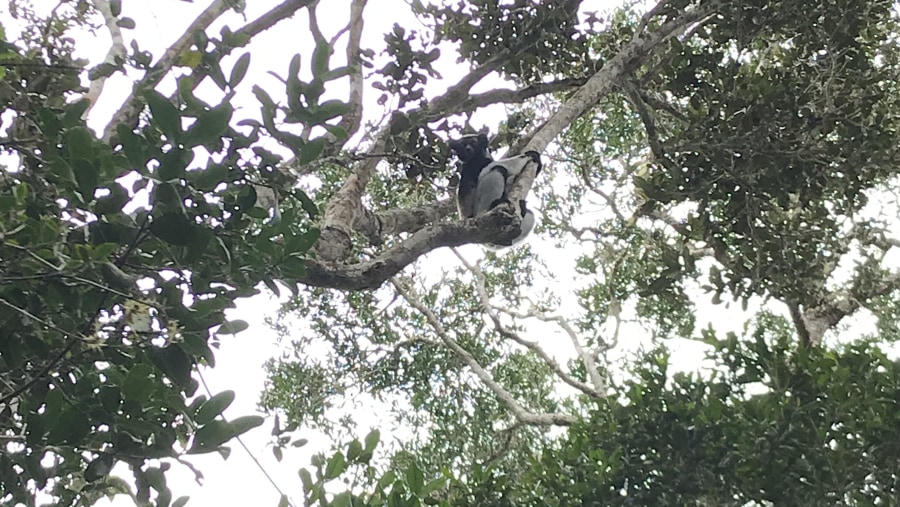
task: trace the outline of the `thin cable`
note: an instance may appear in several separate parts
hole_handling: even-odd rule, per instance
[[[286,498],[289,506],[296,507],[296,505],[288,495],[284,493],[271,476],[262,465],[254,454],[242,440],[240,436],[236,436],[235,438],[250,457],[269,482],[281,496],[282,498]],[[202,373],[198,367],[197,372],[201,382],[208,395],[212,397],[213,395],[205,380]],[[221,419],[225,420],[223,414]]]

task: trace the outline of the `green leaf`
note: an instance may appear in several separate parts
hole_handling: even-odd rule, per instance
[[[288,495],[282,494],[279,501],[278,506],[279,507],[288,507],[290,506],[290,502],[287,496]]]
[[[307,232],[289,237],[285,244],[285,251],[293,255],[299,254],[303,254],[311,250],[320,236],[320,229],[312,229]]]
[[[344,128],[340,126],[334,125],[325,125],[324,128],[330,133],[334,136],[340,141],[346,140],[349,136],[348,132]]]
[[[143,363],[138,363],[131,368],[128,372],[122,387],[122,395],[125,400],[132,403],[142,403],[146,401],[154,390],[156,386],[152,381],[152,369],[150,365]]]
[[[436,491],[444,487],[448,479],[441,477],[428,482],[425,486],[422,491],[421,496],[423,497],[427,496]]]
[[[210,163],[205,169],[198,171],[189,171],[188,176],[192,181],[193,185],[197,190],[204,191],[211,191],[224,182],[225,182],[228,174],[228,168],[224,165],[220,164]]]
[[[15,199],[18,203],[24,203],[27,197],[28,193],[28,184],[25,182],[21,182],[12,187],[12,192]]]
[[[172,507],[184,507],[188,502],[190,498],[189,496],[182,496],[177,499],[172,503]]]
[[[351,493],[347,491],[334,495],[331,505],[333,507],[349,507],[351,504]]]
[[[85,112],[91,104],[91,101],[86,99],[81,99],[67,107],[63,119],[63,123],[66,127],[75,128],[75,127],[87,130],[92,143],[94,142],[95,136],[87,129],[83,125],[84,123],[82,118]]]
[[[344,455],[339,452],[335,452],[329,460],[328,460],[325,471],[325,480],[331,480],[340,476],[347,468],[347,463]]]
[[[378,444],[380,440],[380,431],[374,428],[365,438],[365,450],[370,452],[374,451]]]
[[[348,448],[346,454],[349,461],[355,461],[357,457],[361,454],[363,450],[362,445],[358,440],[354,440],[349,443]]]
[[[215,395],[200,406],[194,417],[194,421],[201,426],[208,423],[223,413],[226,408],[231,405],[235,398],[235,391],[227,390]]]
[[[305,165],[317,159],[323,151],[325,147],[325,141],[322,137],[311,141],[300,148],[300,154],[297,161],[299,165]]]
[[[114,386],[106,386],[101,388],[99,394],[99,399],[103,408],[111,413],[115,413],[118,409],[122,399],[122,395],[120,389]]]
[[[174,147],[160,158],[160,164],[158,170],[158,177],[163,181],[171,181],[180,179],[185,176],[186,169],[193,157],[193,151],[188,149],[183,149],[179,147]]]
[[[283,458],[282,448],[276,445],[272,447],[273,454],[277,462],[281,462]]]
[[[379,480],[377,485],[380,490],[384,490],[397,479],[396,473],[392,470],[388,470]]]
[[[183,262],[190,264],[192,264],[200,260],[203,255],[206,251],[213,237],[215,236],[213,232],[207,229],[195,227],[195,234],[191,237],[187,246],[187,252],[182,258]]]
[[[91,160],[94,158],[93,151],[94,135],[85,127],[79,126],[67,130],[65,135],[66,149],[68,156],[68,160],[72,161],[76,159],[82,159]]]
[[[113,455],[104,453],[99,456],[90,463],[84,472],[84,477],[88,482],[92,482],[106,476],[110,473],[114,460]]]
[[[299,189],[295,189],[293,194],[300,202],[302,207],[307,213],[312,220],[318,215],[318,209],[315,203],[309,197],[306,193]]]
[[[301,482],[305,491],[309,491],[313,488],[313,483],[311,475],[309,471],[305,469],[299,469],[298,474],[301,479]]]
[[[121,0],[110,0],[109,5],[110,12],[113,17],[117,17],[121,15]]]
[[[87,417],[81,409],[77,407],[69,407],[57,418],[52,421],[48,421],[52,424],[47,439],[47,444],[51,445],[70,444],[76,444],[81,442],[90,434],[91,428],[90,423]]]
[[[229,123],[233,113],[232,107],[227,102],[221,106],[209,110],[200,115],[195,123],[189,128],[184,137],[184,144],[189,147],[200,145],[208,146],[214,142],[219,141],[228,129]]]
[[[329,69],[329,62],[332,50],[331,46],[325,41],[319,41],[316,46],[313,52],[312,71],[314,76],[321,77],[327,73]]]
[[[150,231],[157,237],[168,243],[178,246],[187,246],[195,229],[195,225],[188,220],[189,219],[180,213],[171,212],[157,218],[154,218],[149,227]]]
[[[112,183],[108,190],[110,191],[109,195],[98,198],[93,208],[94,212],[100,215],[111,215],[120,213],[125,205],[129,202],[130,198],[126,190],[120,185],[116,183]]]
[[[62,158],[54,158],[49,161],[49,163],[51,173],[57,177],[60,183],[65,183],[72,184],[76,183],[75,175],[71,166]]]
[[[231,88],[235,88],[244,78],[247,72],[251,58],[250,53],[243,53],[238,59],[233,67],[229,78],[228,83]]]
[[[151,360],[165,375],[179,386],[183,388],[188,386],[191,381],[191,375],[194,363],[192,358],[177,344],[172,344],[163,348],[152,348],[147,352]]]
[[[248,323],[242,320],[230,320],[232,321],[227,321],[222,324],[217,333],[218,334],[230,334],[234,335],[248,329],[249,325]]]
[[[216,451],[218,447],[235,436],[232,426],[228,423],[220,420],[213,420],[199,429],[195,434],[192,446],[187,454],[198,454]]]
[[[314,122],[321,124],[333,118],[346,114],[349,109],[349,105],[339,100],[328,100],[320,104],[311,111],[311,114]]]
[[[263,106],[264,109],[268,109],[274,111],[275,107],[275,104],[270,95],[262,88],[258,85],[253,85],[252,91],[257,98]]]
[[[231,423],[236,437],[256,427],[261,426],[264,422],[264,418],[260,416],[242,416],[235,419]]]
[[[137,26],[135,22],[132,18],[124,17],[117,20],[116,25],[121,28],[128,29],[133,29]]]
[[[86,159],[78,159],[72,161],[72,167],[80,192],[87,202],[92,200],[99,181],[98,168]]]
[[[147,159],[144,154],[144,150],[146,145],[146,140],[142,137],[137,135],[129,128],[123,124],[119,124],[116,128],[118,139],[122,146],[124,154],[132,164],[139,167],[143,167],[146,163]]]
[[[411,492],[417,496],[421,496],[424,485],[424,475],[415,462],[409,464],[406,473],[406,480]]]
[[[171,142],[177,142],[181,134],[181,117],[176,107],[166,98],[154,90],[147,90],[144,95],[150,109],[152,116],[152,122],[158,126]]]

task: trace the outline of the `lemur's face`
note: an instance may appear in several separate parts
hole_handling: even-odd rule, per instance
[[[478,158],[488,157],[487,148],[487,138],[482,134],[474,135],[465,136],[457,140],[451,140],[449,144],[451,149],[462,162],[469,161]]]

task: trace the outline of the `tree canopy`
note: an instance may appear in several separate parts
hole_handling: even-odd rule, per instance
[[[167,486],[167,471],[190,465],[191,454],[228,451],[228,441],[266,422],[260,414],[224,419],[235,393],[201,390],[197,368],[214,365],[222,337],[248,328],[224,313],[262,290],[291,295],[273,323],[288,345],[284,357],[271,359],[259,407],[272,418],[275,457],[302,443],[303,430],[314,427],[335,438],[334,448],[300,471],[303,499],[283,496],[282,505],[388,506],[775,505],[899,505],[900,366],[891,347],[900,334],[899,13],[891,0],[773,1],[663,0],[654,6],[601,6],[582,0],[490,1],[286,0],[267,6],[212,0],[157,54],[131,32],[141,25],[120,0],[64,0],[51,10],[12,0],[0,21],[0,422],[0,505],[91,505],[106,496],[129,495],[135,504],[165,507],[188,502]],[[455,217],[456,170],[446,141],[472,131],[489,131],[495,156],[534,150],[544,154],[544,172],[524,171],[509,191],[511,204],[526,196],[542,221],[527,243],[495,254],[476,246],[516,237],[520,218],[510,204],[466,221]],[[308,34],[279,69],[256,67],[266,32],[285,28]],[[354,440],[362,418],[347,406],[361,399],[381,403],[397,434],[379,448],[386,427]],[[101,128],[88,128],[101,102],[122,79],[133,87]],[[416,21],[373,34],[369,21],[388,6]],[[85,32],[108,35],[108,52],[86,61],[77,41]]]

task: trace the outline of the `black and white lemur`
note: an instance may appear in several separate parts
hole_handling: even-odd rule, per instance
[[[540,173],[542,166],[539,152],[528,151],[521,155],[494,161],[491,156],[489,148],[489,141],[485,133],[466,135],[449,142],[449,147],[459,160],[458,168],[460,175],[457,194],[457,204],[461,219],[471,218],[487,212],[496,206],[507,201],[508,188],[521,171],[530,163],[537,164],[536,175]],[[519,205],[522,215],[520,234],[509,243],[485,244],[488,249],[496,250],[517,244],[526,238],[535,225],[534,213],[527,209],[525,200],[521,199]]]

